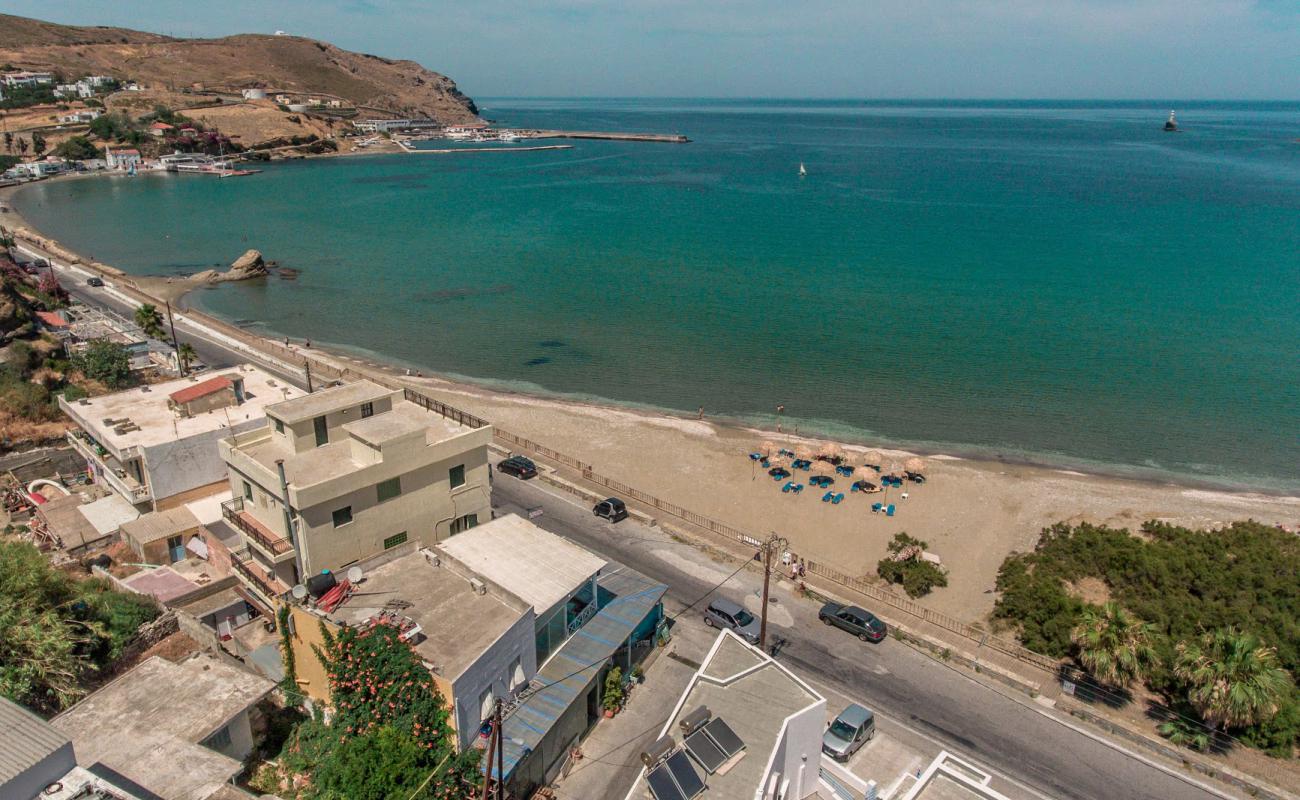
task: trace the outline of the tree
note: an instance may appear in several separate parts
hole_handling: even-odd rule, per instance
[[[134,316],[135,323],[143,330],[145,334],[153,338],[160,338],[164,335],[163,322],[161,314],[154,305],[146,303],[136,309]]]
[[[6,131],[3,134],[4,145],[7,152],[12,153],[13,149],[14,136],[13,136],[12,132]]]
[[[20,155],[25,155],[29,148],[29,144],[27,140],[20,137],[17,141],[17,145]]]
[[[1199,643],[1180,643],[1175,650],[1174,674],[1187,685],[1187,699],[1205,721],[1219,730],[1252,725],[1272,719],[1292,688],[1291,676],[1279,666],[1276,649],[1265,646],[1257,636],[1228,627],[1203,635]]]
[[[47,143],[45,138],[40,132],[32,132],[31,137],[32,148],[34,155],[39,157],[45,152]]]
[[[1072,633],[1072,639],[1077,649],[1078,660],[1095,678],[1114,686],[1127,687],[1142,677],[1157,660],[1156,652],[1152,642],[1157,634],[1153,626],[1135,617],[1114,601],[1108,601],[1100,608],[1090,606],[1084,613],[1082,620]]]
[[[190,343],[186,342],[179,345],[178,352],[178,356],[181,365],[182,371],[188,371],[191,364],[197,357],[196,351]]]
[[[69,160],[83,160],[96,158],[101,155],[99,149],[84,136],[73,136],[56,146],[53,152],[56,156]]]
[[[917,598],[928,594],[936,587],[946,587],[948,582],[946,574],[940,566],[924,559],[923,554],[929,543],[917,539],[904,532],[899,532],[887,546],[891,556],[878,561],[877,574],[889,583],[902,585],[905,591],[910,597]]]
[[[111,388],[121,388],[129,384],[131,377],[129,356],[123,345],[104,339],[91,342],[86,349],[74,357],[73,363],[86,377],[100,382]]]
[[[157,616],[157,609],[147,597],[116,592],[105,582],[95,579],[78,582],[53,567],[38,549],[25,542],[0,539],[0,694],[40,712],[51,713],[64,709],[83,694],[85,677],[115,660],[139,626]]]

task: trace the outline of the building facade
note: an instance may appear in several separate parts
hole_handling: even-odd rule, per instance
[[[325,570],[339,570],[410,541],[429,546],[491,518],[488,446],[493,434],[490,427],[476,429],[460,426],[403,399],[402,393],[362,380],[266,407],[267,421],[257,428],[222,440],[219,445],[233,499],[223,507],[223,517],[242,534],[249,548],[255,587],[270,601],[289,587]]]

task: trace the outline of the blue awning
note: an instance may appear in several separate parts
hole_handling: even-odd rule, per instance
[[[559,718],[585,690],[610,657],[621,647],[658,604],[667,590],[666,586],[629,570],[598,579],[598,584],[613,591],[617,588],[626,592],[614,598],[559,648],[536,675],[534,682],[545,687],[528,697],[504,722],[504,767],[507,778],[512,774],[516,765],[537,746]],[[491,767],[494,778],[499,778],[495,762]]]

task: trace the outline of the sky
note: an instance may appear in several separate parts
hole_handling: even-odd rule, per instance
[[[0,11],[71,24],[115,25],[182,36],[212,37],[236,33],[285,31],[392,58],[408,58],[453,78],[467,94],[477,97],[580,96],[850,98],[1253,99],[1300,100],[1300,0],[770,0],[321,0],[225,0],[215,7],[184,0],[2,0]]]

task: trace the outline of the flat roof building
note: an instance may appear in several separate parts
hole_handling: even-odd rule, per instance
[[[323,570],[339,570],[409,541],[428,546],[489,520],[491,513],[487,449],[493,435],[491,427],[472,428],[456,423],[404,399],[402,392],[361,380],[270,405],[263,425],[222,440],[219,445],[233,499],[223,507],[223,516],[246,539],[247,558],[235,568],[249,579],[251,588],[272,602],[296,583]]]
[[[97,481],[105,483],[142,511],[166,509],[225,488],[227,473],[218,453],[217,442],[224,437],[264,426],[264,410],[271,404],[304,394],[298,389],[251,365],[242,365],[203,379],[187,378],[69,402],[60,396],[60,407],[78,427],[67,434],[74,448],[86,459],[87,468]],[[177,404],[172,395],[188,396],[186,392],[204,384],[212,385],[220,380],[226,388]]]
[[[452,709],[452,720],[462,749],[475,742],[481,722],[492,713],[492,701],[525,686],[535,673],[533,608],[518,597],[495,586],[490,586],[427,550],[417,550],[413,542],[359,565],[362,576],[357,584],[349,584],[342,604],[328,611],[312,602],[290,606],[293,619],[291,636],[300,687],[311,698],[329,702],[327,676],[313,648],[322,646],[318,620],[336,627],[367,627],[377,624],[393,624],[406,632],[417,655],[422,659]]]
[[[217,796],[243,771],[243,761],[254,748],[250,718],[255,706],[276,687],[271,680],[249,673],[213,655],[199,654],[175,664],[155,655],[95,692],[52,720],[51,725],[71,738],[79,765],[90,768],[99,762],[167,800],[205,800]]]
[[[701,800],[753,800],[770,796],[800,800],[817,793],[827,701],[806,683],[762,651],[749,645],[729,630],[723,630],[661,730],[659,742],[652,748],[658,758],[655,766],[642,770],[625,800],[644,800],[655,797],[650,786],[687,784],[698,780],[705,788],[696,795]],[[722,728],[734,734],[726,737]]]

